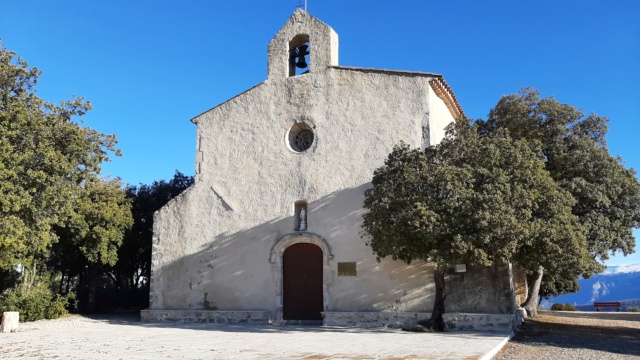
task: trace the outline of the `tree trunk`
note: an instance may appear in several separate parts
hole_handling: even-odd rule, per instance
[[[31,268],[23,267],[21,277],[22,275],[22,284],[21,284],[24,289],[29,289],[34,285],[37,269],[37,260],[33,259],[33,264]]]
[[[70,269],[67,273],[67,279],[66,283],[65,294],[69,294],[70,287],[70,283],[72,280],[71,272]]]
[[[33,287],[36,277],[37,271],[37,260],[34,259],[33,264],[33,266],[31,270],[31,277],[28,286],[29,290],[32,286]]]
[[[431,318],[417,322],[419,326],[437,331],[444,331],[445,325],[443,318],[445,311],[446,288],[445,287],[445,270],[435,270],[433,277],[436,291],[434,303]]]
[[[61,272],[61,274],[59,286],[59,293],[62,294],[64,289],[64,272]]]
[[[542,279],[544,272],[544,268],[541,266],[539,266],[535,280],[529,288],[527,300],[521,305],[526,311],[528,316],[532,318],[537,318],[537,301],[541,284]]]

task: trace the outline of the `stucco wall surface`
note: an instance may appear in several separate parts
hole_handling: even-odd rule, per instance
[[[303,35],[308,37],[313,49],[310,54],[310,71],[313,73],[322,72],[327,66],[334,65],[338,65],[338,36],[332,28],[302,10],[297,9],[276,35],[270,42],[268,46],[268,65],[267,78],[269,79],[289,77],[289,65],[287,60],[289,56],[289,42],[298,35]]]
[[[326,311],[363,310],[425,311],[431,302],[431,266],[421,263],[409,265],[387,260],[378,263],[360,235],[363,196],[375,168],[381,166],[394,145],[403,140],[416,148],[422,144],[422,124],[429,121],[429,78],[375,74],[328,68],[325,72],[269,81],[198,117],[198,172],[196,184],[157,213],[154,248],[152,308],[206,308],[272,310],[278,307],[276,281],[280,275],[269,261],[270,251],[278,240],[294,232],[293,203],[298,200],[308,201],[308,231],[326,240],[334,256],[328,265]],[[296,122],[304,122],[314,129],[314,146],[301,154],[289,148],[287,133]],[[338,277],[335,273],[338,262],[357,262],[358,277]]]
[[[378,311],[417,312],[430,311],[433,301],[432,264],[417,262],[410,265],[386,259],[378,262],[360,235],[362,221],[364,192],[369,186],[374,170],[381,166],[394,145],[402,141],[414,147],[436,144],[442,138],[445,126],[453,120],[443,101],[435,95],[429,84],[431,76],[353,70],[330,66],[337,65],[337,35],[326,25],[298,10],[269,45],[269,73],[268,80],[197,117],[196,184],[155,214],[151,290],[151,309],[255,310],[272,312],[277,318],[282,310],[282,269],[278,258],[284,241],[312,242],[323,248],[323,285],[324,311]],[[288,78],[284,70],[288,65],[287,39],[301,32],[309,35],[314,50],[322,53],[312,57],[311,73]],[[289,130],[299,122],[314,130],[312,147],[303,152],[295,152],[289,144]],[[294,202],[300,200],[307,202],[307,230],[302,234],[295,229]],[[356,262],[357,276],[337,276],[338,262]]]
[[[424,136],[423,143],[423,147],[426,147],[438,144],[444,137],[446,127],[455,120],[448,109],[443,100],[438,97],[431,88],[428,95],[429,111],[430,109],[429,117],[428,130],[423,132]]]

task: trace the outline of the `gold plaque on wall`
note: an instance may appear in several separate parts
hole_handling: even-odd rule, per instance
[[[356,262],[342,262],[338,263],[338,276],[357,276],[356,266]]]

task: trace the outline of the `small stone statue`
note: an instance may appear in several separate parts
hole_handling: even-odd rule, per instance
[[[306,222],[306,212],[304,208],[303,207],[300,211],[300,220],[299,231],[305,231],[307,227]]]

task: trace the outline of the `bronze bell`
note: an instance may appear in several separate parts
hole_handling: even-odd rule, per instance
[[[296,67],[303,69],[307,67],[308,65],[305,60],[304,57],[305,56],[300,56],[296,62]]]
[[[307,67],[308,65],[305,60],[305,56],[309,54],[308,47],[308,45],[302,45],[295,49],[295,51],[297,59],[295,63],[296,67],[303,69]]]

